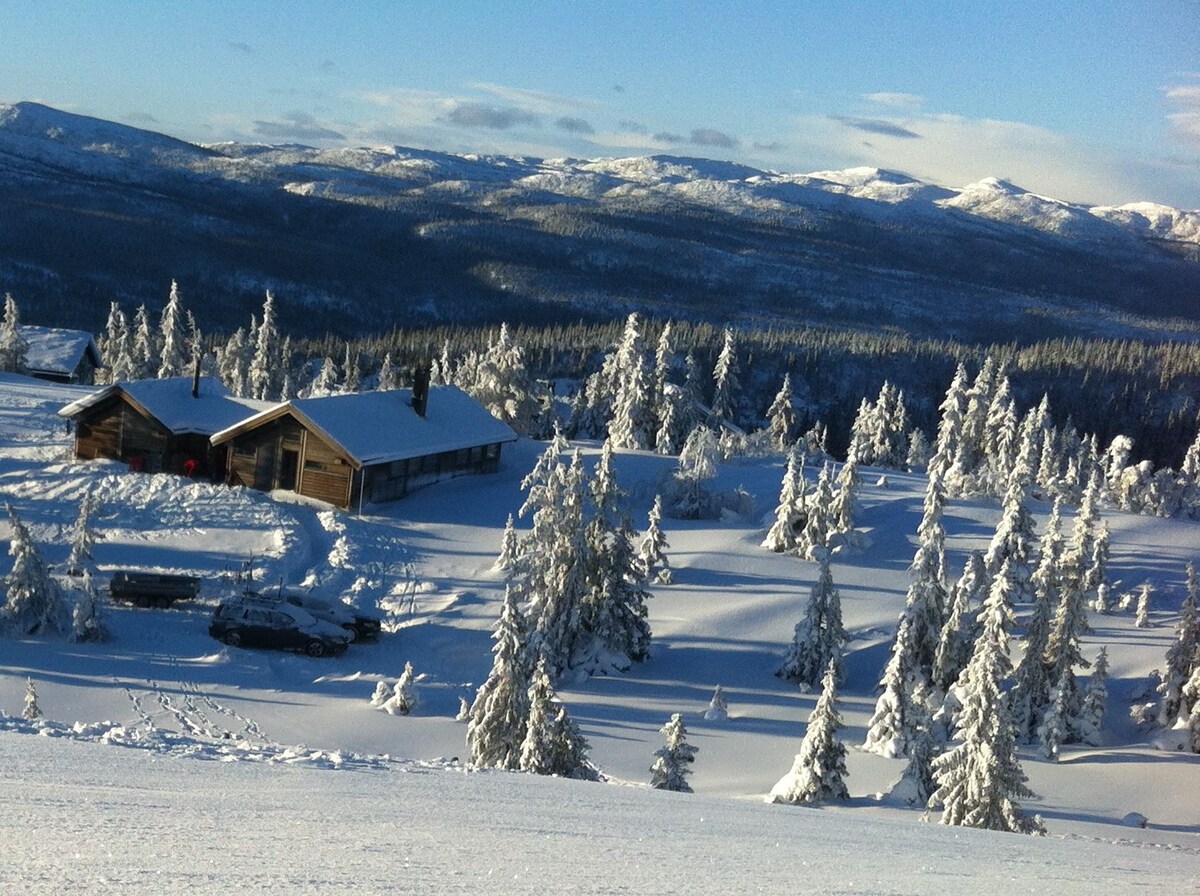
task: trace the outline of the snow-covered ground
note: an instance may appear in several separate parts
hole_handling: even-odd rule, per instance
[[[11,503],[53,564],[66,558],[66,536],[87,486],[98,496],[96,559],[102,570],[140,566],[204,577],[201,601],[169,610],[106,607],[111,640],[93,645],[34,638],[0,642],[0,872],[4,892],[487,892],[728,892],[932,893],[1189,891],[1200,878],[1200,756],[1154,749],[1154,732],[1134,726],[1129,706],[1147,700],[1148,674],[1162,664],[1183,590],[1184,562],[1200,558],[1200,525],[1106,512],[1117,591],[1152,582],[1152,628],[1135,629],[1131,613],[1092,617],[1085,656],[1108,644],[1111,681],[1103,747],[1065,747],[1057,765],[1026,749],[1021,756],[1050,836],[1044,839],[944,828],[887,795],[905,762],[850,750],[848,804],[818,809],[764,805],[761,799],[790,766],[816,698],[773,676],[805,603],[817,566],[758,547],[778,494],[780,458],[726,464],[719,484],[742,485],[758,499],[754,516],[715,523],[666,521],[675,583],[654,588],[652,658],[624,675],[564,683],[561,692],[610,784],[592,784],[463,769],[465,726],[452,718],[486,674],[503,581],[492,568],[505,518],[522,500],[519,483],[543,445],[522,441],[506,451],[499,474],[444,482],[360,517],[254,492],[129,473],[113,463],[69,461],[69,437],[54,411],[79,391],[8,377],[0,380],[0,498]],[[858,523],[873,543],[863,553],[834,560],[850,638],[841,704],[847,745],[862,742],[891,633],[903,603],[924,482],[894,471],[883,488],[868,473]],[[250,558],[261,581],[304,585],[387,613],[389,632],[334,659],[229,648],[207,636],[207,618],[233,571]],[[645,785],[662,724],[680,711],[698,754],[691,796],[650,791]],[[946,513],[950,570],[956,574],[968,549],[984,546],[1000,513],[994,501],[951,501]],[[623,452],[616,470],[641,524],[668,459]],[[396,678],[407,660],[419,675],[421,705],[411,717],[391,717],[368,705],[376,681]],[[18,720],[27,677],[33,677],[47,722],[40,729]],[[717,683],[730,699],[727,721],[705,721],[703,712]],[[1145,829],[1122,824],[1130,811],[1149,818]]]

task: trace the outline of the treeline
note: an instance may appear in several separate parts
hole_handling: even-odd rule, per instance
[[[939,403],[960,362],[976,370],[989,355],[1007,370],[1018,407],[1023,413],[1047,395],[1055,417],[1099,438],[1105,444],[1118,433],[1133,437],[1135,458],[1176,467],[1197,431],[1200,396],[1200,344],[1182,341],[1151,342],[1131,339],[1054,339],[1021,346],[1014,343],[982,345],[943,339],[921,339],[899,332],[878,333],[820,328],[771,327],[737,329],[736,336],[747,410],[743,425],[757,429],[785,373],[790,375],[802,426],[822,420],[829,428],[828,445],[833,454],[843,455],[860,399],[877,394],[886,380],[904,391],[913,423],[930,435],[937,429]],[[346,341],[334,336],[292,341],[297,356],[342,358],[358,353],[365,377],[388,354],[396,367],[405,370],[436,359],[484,352],[497,335],[499,327],[447,325],[427,328],[395,329],[370,337]],[[525,365],[534,379],[584,381],[623,335],[623,317],[608,322],[509,326],[510,339],[523,350]],[[712,371],[724,343],[724,326],[687,320],[670,322],[677,353],[692,353],[702,366]],[[667,321],[645,319],[642,338],[653,346]]]

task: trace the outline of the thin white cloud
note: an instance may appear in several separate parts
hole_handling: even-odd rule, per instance
[[[468,85],[471,89],[485,93],[534,112],[550,115],[569,110],[596,108],[604,104],[594,100],[558,94],[546,91],[503,85],[490,82],[473,82]]]
[[[1172,110],[1167,116],[1175,136],[1184,142],[1200,150],[1200,85],[1178,85],[1164,89],[1164,96]]]
[[[874,131],[866,141],[864,134],[829,116],[798,119],[792,141],[810,159],[824,157],[829,165],[862,165],[899,170],[919,178],[950,187],[959,187],[993,176],[1008,180],[1026,189],[1065,200],[1101,204],[1129,202],[1143,197],[1132,191],[1142,189],[1141,179],[1131,176],[1126,160],[1081,141],[1035,125],[992,119],[974,119],[950,114],[928,114],[904,118],[904,125],[919,132],[922,139],[916,140]]]
[[[922,107],[925,102],[924,97],[914,94],[902,92],[875,92],[862,95],[864,99],[872,103],[893,108],[908,109],[916,109]]]

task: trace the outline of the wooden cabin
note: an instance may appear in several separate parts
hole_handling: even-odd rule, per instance
[[[102,366],[99,351],[92,334],[84,331],[21,325],[18,331],[27,344],[25,359],[25,374],[54,382],[92,385],[95,380],[95,371]]]
[[[286,489],[346,509],[394,500],[423,485],[448,477],[497,470],[502,445],[517,438],[511,429],[456,386],[442,386],[416,390],[407,389],[353,393],[288,401],[255,415],[211,436],[214,447],[226,447],[226,482],[265,490]]]
[[[153,473],[166,472],[220,481],[225,471],[224,449],[213,448],[211,435],[272,405],[232,396],[219,380],[212,377],[177,377],[113,384],[65,406],[58,414],[75,422],[75,456],[80,459],[106,458],[126,462],[131,469]]]

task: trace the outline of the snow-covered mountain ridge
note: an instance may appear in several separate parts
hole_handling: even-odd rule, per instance
[[[205,295],[211,315],[233,317],[270,286],[322,310],[311,325],[337,320],[361,329],[376,307],[392,317],[415,313],[440,319],[594,315],[628,307],[693,318],[764,320],[895,326],[925,335],[953,335],[1000,327],[1113,332],[1130,313],[1147,319],[1200,316],[1200,213],[1143,203],[1098,208],[1040,196],[993,177],[953,190],[888,170],[861,168],[803,174],[762,170],[731,162],[663,155],[630,158],[548,159],[469,155],[396,147],[326,149],[229,143],[198,146],[148,131],[26,103],[0,106],[0,201],[14,213],[0,229],[0,283],[55,300],[69,293],[104,291],[141,297],[160,279],[174,277]],[[74,265],[61,257],[81,242],[97,250]],[[64,314],[104,313],[75,303]],[[141,251],[154,233],[155,253]]]

